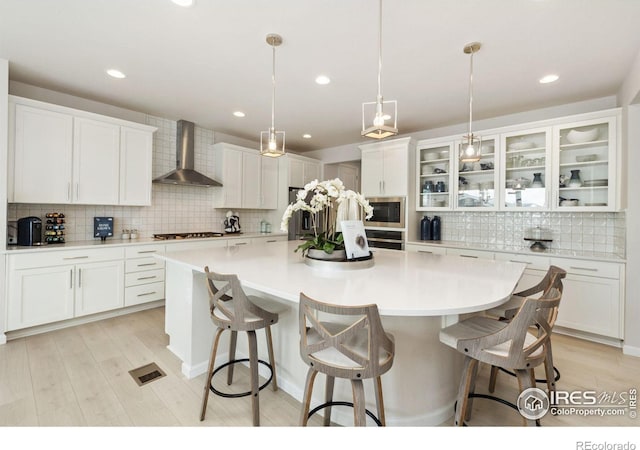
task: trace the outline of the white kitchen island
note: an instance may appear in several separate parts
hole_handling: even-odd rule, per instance
[[[439,424],[452,415],[461,367],[461,355],[439,342],[438,334],[441,327],[457,320],[459,315],[478,312],[497,306],[508,299],[525,269],[525,264],[391,250],[374,249],[374,267],[355,270],[336,270],[311,267],[305,264],[300,254],[293,252],[299,241],[272,243],[171,253],[156,256],[166,261],[166,331],[170,338],[169,349],[183,361],[182,370],[189,379],[206,372],[212,339],[215,328],[210,320],[204,266],[221,273],[236,273],[248,293],[270,297],[282,303],[285,309],[277,325],[273,327],[279,386],[294,397],[301,400],[307,368],[299,356],[298,310],[297,306],[300,292],[318,300],[341,305],[377,304],[386,330],[395,335],[396,355],[393,367],[383,378],[387,424],[414,426]],[[350,400],[350,389],[347,382],[336,381],[335,399]],[[334,416],[339,423],[352,424],[352,411],[334,407]],[[238,358],[246,354],[246,343],[242,336],[238,340]],[[369,409],[374,409],[375,398],[371,389],[366,392]],[[263,340],[259,338],[260,358],[266,360],[266,349]],[[320,404],[323,389],[315,389],[314,404]],[[217,364],[227,360],[222,354]]]

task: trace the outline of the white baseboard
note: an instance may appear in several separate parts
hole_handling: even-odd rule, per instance
[[[619,348],[623,348],[623,343],[621,339],[613,338],[580,331],[570,329],[558,326],[555,326],[552,332],[556,333],[570,336],[586,340]]]
[[[0,345],[6,344],[7,340],[6,335],[4,333],[0,333]]]
[[[629,345],[623,344],[622,349],[624,354],[629,356],[640,357],[640,347],[631,346]]]

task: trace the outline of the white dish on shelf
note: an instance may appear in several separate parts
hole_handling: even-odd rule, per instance
[[[585,203],[585,206],[607,206],[607,204],[606,202],[603,202],[599,203]]]
[[[509,143],[508,149],[511,150],[523,150],[533,148],[535,144],[533,142],[529,141],[517,141],[519,142],[514,142],[510,144]]]
[[[442,159],[448,159],[449,157],[449,151],[447,150],[443,151],[440,151],[438,154],[439,158]]]
[[[421,174],[423,175],[427,175],[433,173],[433,169],[432,167],[427,165],[423,165],[421,168]]]
[[[492,144],[483,144],[481,147],[481,154],[493,154],[494,152],[495,146]]]
[[[597,139],[599,131],[598,128],[593,128],[586,130],[578,130],[574,129],[570,130],[565,139],[570,143],[574,144],[591,142]]]
[[[434,152],[426,152],[424,155],[424,160],[428,161],[432,161],[438,159],[438,154]]]
[[[585,187],[599,187],[608,186],[608,179],[596,179],[594,180],[584,180],[582,184]]]
[[[587,154],[589,155],[576,156],[576,162],[582,163],[583,162],[587,162],[596,161],[597,159],[597,155],[595,154]]]

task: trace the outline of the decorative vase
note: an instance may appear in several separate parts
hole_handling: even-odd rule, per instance
[[[536,173],[532,174],[534,175],[533,181],[531,186],[534,188],[543,188],[544,186],[543,182],[541,178],[541,173]]]
[[[571,170],[571,177],[568,183],[569,187],[581,187],[582,185],[582,181],[580,177],[580,170],[575,169],[577,170]]]
[[[332,261],[346,261],[346,252],[344,249],[340,250],[335,250],[331,253],[327,253],[323,250],[317,249],[307,249],[307,257],[317,260]]]

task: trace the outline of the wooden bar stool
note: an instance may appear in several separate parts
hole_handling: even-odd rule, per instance
[[[534,368],[544,363],[549,346],[550,337],[562,294],[557,288],[552,288],[539,298],[526,297],[516,315],[508,322],[481,316],[475,316],[440,330],[440,341],[464,354],[464,366],[457,397],[455,416],[455,425],[462,426],[470,416],[472,399],[475,395],[475,381],[479,363],[483,362],[496,367],[513,370],[518,378],[520,392],[535,386],[533,375]],[[508,405],[515,409],[516,405],[504,400],[489,396],[482,396]],[[536,425],[537,420],[527,419],[523,416],[526,425]]]
[[[330,425],[331,407],[335,405],[352,406],[354,410],[354,426],[365,426],[367,414],[380,426],[386,425],[384,410],[381,376],[392,367],[395,349],[393,337],[384,331],[376,304],[357,306],[341,306],[324,303],[314,300],[301,293],[299,309],[300,349],[301,357],[309,367],[307,375],[300,422],[302,426],[306,426],[309,417],[321,409],[325,409],[324,426]],[[347,379],[351,381],[354,402],[333,402],[333,392],[335,378]],[[314,381],[318,372],[326,375],[325,403],[309,412]],[[365,400],[363,379],[375,379],[377,417],[365,408]]]
[[[504,304],[487,311],[487,315],[495,317],[503,321],[508,321],[512,320],[519,310],[525,298],[540,294],[543,295],[553,288],[558,289],[562,294],[563,290],[562,280],[568,275],[564,269],[551,265],[547,271],[544,277],[539,283],[532,287],[519,292],[515,294]],[[545,379],[536,379],[536,383],[546,383],[549,391],[555,391],[556,382],[560,379],[560,372],[554,365],[551,345],[551,341],[549,341],[545,363]],[[515,377],[515,373],[503,368],[492,366],[490,375],[489,392],[494,392],[499,370]],[[551,325],[553,327],[555,320],[555,316]]]
[[[206,280],[210,298],[210,310],[211,320],[218,328],[213,341],[207,376],[205,382],[202,403],[200,421],[204,420],[210,391],[219,396],[230,398],[242,397],[251,395],[252,402],[253,426],[260,426],[259,399],[259,391],[271,383],[273,391],[277,391],[276,365],[274,355],[271,330],[270,326],[278,322],[278,312],[283,309],[281,305],[263,298],[254,296],[247,296],[243,290],[236,275],[228,275],[211,272],[205,267]],[[212,377],[222,369],[227,368],[227,384],[231,386],[233,379],[233,364],[249,361],[251,387],[249,391],[237,394],[229,394],[221,392],[214,388],[212,384]],[[231,331],[229,361],[214,370],[215,361],[219,339],[225,330]],[[237,336],[238,331],[245,331],[248,337],[249,349],[249,358],[235,360]],[[269,363],[258,359],[258,353],[256,333],[260,329],[265,329],[269,359]],[[263,384],[259,386],[258,369],[258,364],[264,364],[271,372],[271,377]]]

